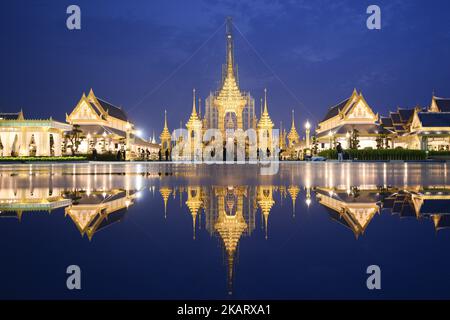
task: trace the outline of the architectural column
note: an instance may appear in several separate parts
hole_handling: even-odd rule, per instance
[[[422,137],[421,138],[421,150],[427,150],[428,148],[428,137],[424,136]]]
[[[40,156],[46,156],[50,155],[49,148],[50,141],[49,140],[49,135],[48,131],[42,131],[35,135],[35,139],[38,135],[39,137],[39,142],[35,143],[37,144],[37,155]]]
[[[225,116],[223,110],[218,110],[218,128],[220,131],[222,135],[222,136],[223,141],[226,137],[225,134],[225,128],[224,124]]]
[[[54,148],[55,156],[60,156],[62,155],[61,151],[62,137],[62,132],[58,132],[53,134],[54,140]]]
[[[24,156],[29,156],[29,150],[27,140],[27,133],[25,128],[23,127],[22,127],[19,135],[20,147],[19,155]]]
[[[3,142],[5,150],[5,156],[10,156],[11,154],[13,140],[14,132],[7,132],[5,136],[6,138],[4,142]]]
[[[245,129],[243,127],[243,121],[242,110],[240,113],[239,110],[236,114],[237,128],[238,129],[243,129],[241,130]]]
[[[9,156],[10,154],[9,137],[10,133],[6,132],[7,133],[0,133],[1,140],[3,147],[3,156]]]

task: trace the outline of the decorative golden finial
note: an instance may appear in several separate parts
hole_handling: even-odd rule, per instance
[[[192,111],[192,115],[196,115],[196,93],[195,95],[196,91],[194,87],[193,92],[193,102]]]
[[[234,72],[233,67],[234,69],[233,62],[233,49],[232,28],[232,19],[231,17],[227,17],[226,22],[226,29],[227,49],[227,75],[230,76],[234,76]]]
[[[292,128],[295,128],[294,113],[294,109],[292,109]]]
[[[265,87],[264,92],[264,113],[268,114],[266,113],[268,113],[267,100],[267,90]]]
[[[261,97],[260,102],[260,118],[262,116],[263,112],[263,100]]]
[[[165,109],[164,113],[165,113],[164,128],[165,128],[169,127],[167,125],[167,110]]]

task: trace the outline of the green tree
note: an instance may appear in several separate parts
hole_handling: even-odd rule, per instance
[[[382,136],[380,133],[378,136],[377,134],[376,141],[376,148],[379,149],[383,149],[384,145],[384,141]]]
[[[83,131],[81,130],[80,125],[77,124],[73,125],[72,130],[67,133],[66,132],[65,139],[70,142],[70,147],[72,155],[75,155],[78,151],[79,146],[81,143],[82,139],[84,139]]]
[[[312,138],[312,145],[311,152],[312,150],[312,155],[317,155],[318,151],[318,143],[316,135],[313,135]]]
[[[359,131],[357,129],[353,129],[352,134],[351,132],[350,143],[350,149],[355,150],[356,150],[360,147],[359,142]]]

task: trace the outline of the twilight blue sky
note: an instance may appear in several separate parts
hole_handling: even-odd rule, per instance
[[[265,86],[269,90],[269,111],[275,123],[290,121],[290,109],[296,108],[296,121],[303,123],[307,119],[316,123],[330,106],[349,96],[354,87],[361,91],[375,112],[385,113],[399,106],[429,105],[433,89],[440,96],[450,96],[450,3],[444,0],[416,1],[315,0],[259,1],[204,0],[128,1],[111,0],[31,1],[2,1],[1,38],[3,42],[0,63],[0,111],[15,111],[22,108],[28,117],[40,118],[52,116],[63,121],[66,112],[70,112],[83,93],[92,87],[98,96],[125,108],[136,123],[149,136],[154,128],[158,135],[163,123],[163,109],[168,108],[170,129],[189,118],[192,88],[196,88],[202,99],[219,85],[221,66],[225,59],[224,20],[230,14],[239,31],[235,29],[235,56],[238,64],[241,88],[252,93],[258,102]],[[371,4],[380,5],[382,12],[382,31],[371,31],[366,28],[366,7]],[[80,5],[82,14],[82,30],[70,32],[66,27],[66,7],[71,4]]]

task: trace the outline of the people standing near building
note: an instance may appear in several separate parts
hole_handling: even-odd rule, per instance
[[[337,154],[338,158],[338,161],[343,161],[343,149],[341,145],[341,143],[338,143],[336,147]]]

